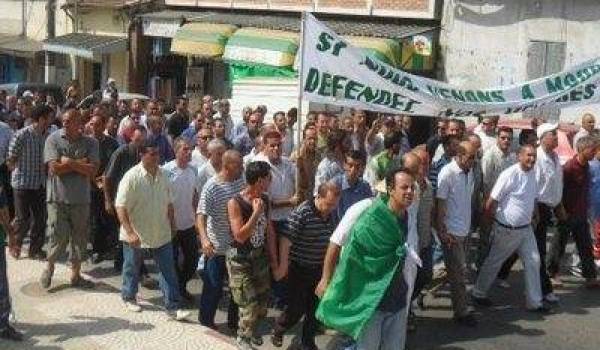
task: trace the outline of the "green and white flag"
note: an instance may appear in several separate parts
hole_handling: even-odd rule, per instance
[[[367,51],[353,46],[313,16],[307,13],[303,22],[302,65],[301,90],[302,98],[309,101],[390,113],[433,116],[475,117],[485,115],[518,113],[537,110],[545,107],[562,108],[600,102],[600,57],[577,65],[566,71],[513,86],[478,90],[458,88],[445,83],[407,73],[391,66],[370,55]]]

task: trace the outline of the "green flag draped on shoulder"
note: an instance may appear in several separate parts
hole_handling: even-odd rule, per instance
[[[406,253],[405,241],[407,232],[402,231],[396,216],[387,206],[388,198],[378,198],[358,219],[351,232],[351,236],[348,244],[344,249],[332,280],[319,305],[315,316],[326,325],[358,339],[362,330],[375,311],[384,295],[397,269],[402,267]]]

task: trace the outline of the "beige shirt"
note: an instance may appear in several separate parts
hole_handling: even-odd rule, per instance
[[[115,203],[115,207],[122,207],[126,209],[132,226],[139,235],[142,248],[158,248],[171,241],[171,227],[168,216],[168,207],[172,202],[168,179],[164,171],[159,169],[155,177],[147,172],[140,162],[138,164],[126,172],[118,187]],[[124,241],[127,235],[123,227],[121,225],[120,234],[120,240]]]

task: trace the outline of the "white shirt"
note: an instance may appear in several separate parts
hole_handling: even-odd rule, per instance
[[[471,206],[472,195],[474,188],[473,172],[469,171],[467,175],[458,165],[456,160],[452,160],[449,164],[443,167],[438,176],[438,184],[436,198],[446,200],[446,213],[445,222],[448,232],[456,236],[463,237],[467,236],[470,230],[472,213]]]
[[[196,168],[196,169],[200,169],[208,160],[196,147],[192,152],[191,156],[191,160],[190,164]]]
[[[216,176],[216,171],[210,162],[211,161],[207,161],[202,167],[198,169],[198,183],[197,187],[198,193],[202,193],[204,186],[210,178],[212,178],[215,174]]]
[[[287,157],[280,157],[280,162],[276,164],[269,161],[268,157],[261,153],[254,157],[253,161],[264,161],[270,164],[271,168],[271,183],[268,192],[270,200],[275,201],[288,199],[294,195],[295,191],[296,167]],[[290,207],[272,208],[271,213],[271,219],[275,221],[285,220],[291,213],[294,207],[288,206]]]
[[[354,224],[363,211],[370,207],[373,202],[376,198],[367,198],[356,203],[349,208],[347,210],[337,226],[333,233],[330,237],[330,242],[335,244],[341,247],[345,246],[347,242],[350,235],[351,230]]]
[[[497,144],[497,140],[496,136],[491,136],[486,134],[484,131],[480,130],[479,132],[475,131],[475,132],[479,137],[481,141],[481,149],[484,151],[496,145]]]
[[[535,176],[535,171],[531,170],[526,173],[518,163],[511,166],[502,172],[498,178],[489,196],[498,203],[495,215],[497,220],[504,224],[517,227],[530,224],[538,191]]]
[[[541,147],[537,147],[537,157],[535,165],[535,174],[538,187],[538,201],[552,207],[556,207],[560,202],[562,198],[563,186],[563,171],[557,154],[554,152],[549,156]]]
[[[195,219],[195,207],[193,202],[194,194],[198,185],[198,174],[196,168],[190,165],[185,168],[181,168],[177,165],[176,160],[172,160],[162,167],[167,175],[173,201],[175,220],[177,230],[185,230],[194,227]]]

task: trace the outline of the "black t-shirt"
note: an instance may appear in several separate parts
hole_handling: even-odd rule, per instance
[[[398,312],[406,306],[408,289],[408,286],[404,278],[403,269],[404,264],[402,262],[397,268],[391,281],[378,307],[378,311],[389,312]],[[408,232],[407,227],[406,220],[398,218],[399,225],[406,234]]]

